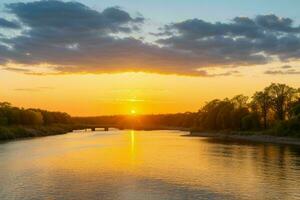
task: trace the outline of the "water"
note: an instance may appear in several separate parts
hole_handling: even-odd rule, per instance
[[[207,138],[181,137],[184,132],[172,131],[114,131],[104,132],[77,133],[11,142],[0,144],[0,200],[13,199],[106,199],[120,199],[124,200],[145,199],[238,199],[300,199],[300,148],[288,146],[279,146],[267,144],[251,144],[217,140]]]

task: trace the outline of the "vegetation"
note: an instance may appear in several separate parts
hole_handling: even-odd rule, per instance
[[[67,113],[57,112],[50,112],[45,110],[35,109],[25,109],[11,106],[11,104],[6,102],[1,103],[0,101],[0,125],[4,126],[13,125],[30,125],[34,126],[39,125],[49,125],[59,123],[66,124],[71,122],[71,118]]]
[[[64,133],[76,128],[86,128],[92,125],[107,125],[119,128],[129,128],[149,130],[156,129],[180,129],[196,131],[227,132],[238,132],[241,134],[257,133],[257,132],[279,136],[289,136],[300,137],[300,89],[293,88],[284,84],[273,83],[262,91],[258,91],[250,98],[243,95],[237,95],[231,99],[227,98],[222,100],[215,99],[207,103],[197,112],[192,112],[173,114],[150,115],[136,116],[112,116],[90,117],[70,117],[67,113],[53,112],[37,109],[26,109],[14,107],[5,102],[0,104],[0,139],[8,139],[56,134]]]
[[[262,91],[258,91],[250,98],[243,95],[238,95],[230,99],[226,98],[222,100],[215,99],[207,103],[197,112],[191,113],[168,114],[160,115],[147,115],[135,117],[125,116],[120,116],[73,118],[76,123],[107,124],[112,124],[118,127],[124,128],[147,129],[154,129],[175,128],[179,129],[186,128],[195,131],[210,131],[217,132],[221,131],[246,133],[258,131],[278,136],[295,136],[300,137],[300,90],[291,87],[284,84],[273,83]]]
[[[198,112],[197,121],[195,128],[197,130],[212,130],[217,131],[224,130],[247,131],[263,131],[266,133],[281,136],[300,136],[300,90],[288,86],[284,84],[277,84],[273,83],[262,91],[256,92],[251,99],[242,95],[235,96],[233,99],[215,100],[208,103]]]
[[[4,140],[20,138],[28,137],[43,136],[49,135],[60,134],[67,132],[71,130],[71,126],[68,125],[71,123],[71,118],[68,114],[59,112],[51,112],[43,110],[37,109],[26,109],[14,107],[9,103],[5,102],[0,103],[0,140]]]

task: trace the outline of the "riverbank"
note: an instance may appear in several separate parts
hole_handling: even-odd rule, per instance
[[[224,133],[220,132],[207,132],[191,131],[187,128],[171,127],[165,127],[135,127],[134,130],[144,130],[148,131],[155,130],[169,130],[190,131],[189,137],[206,137],[217,138],[227,140],[237,140],[254,142],[269,143],[279,144],[294,145],[300,146],[300,138],[286,137],[281,137],[264,134],[263,132],[228,132]],[[0,141],[11,140],[25,138],[38,137],[56,135],[65,134],[74,130],[84,129],[90,127],[86,125],[72,124],[54,124],[56,125],[42,126],[0,126]]]
[[[188,128],[180,127],[164,126],[142,126],[138,127],[130,127],[132,128],[128,127],[122,129],[131,129],[144,131],[148,131],[163,130],[172,130],[185,131],[189,131],[192,129]],[[120,127],[119,129],[121,129]]]
[[[0,126],[0,141],[11,140],[24,138],[37,137],[65,134],[74,130],[74,126],[70,124],[54,124],[56,125],[42,126]]]
[[[279,144],[290,145],[295,145],[300,146],[300,138],[284,137],[282,137],[267,135],[260,133],[256,132],[238,133],[240,132],[225,133],[221,133],[203,132],[191,131],[189,135],[186,136],[195,137],[208,137],[224,139],[231,140],[237,140],[254,142],[267,143]]]

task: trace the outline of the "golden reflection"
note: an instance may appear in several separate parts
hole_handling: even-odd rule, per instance
[[[135,132],[136,131],[132,130],[130,132],[131,144],[130,142],[131,146],[131,159],[134,160],[135,158]]]
[[[181,137],[182,132],[154,131],[150,132],[130,130],[131,131],[121,131],[117,134],[96,133],[95,137],[90,137],[89,134],[73,134],[61,136],[62,137],[68,137],[68,140],[52,140],[52,138],[45,138],[46,145],[42,144],[39,148],[39,152],[43,157],[38,157],[39,168],[46,169],[52,173],[53,169],[63,172],[72,172],[76,173],[76,177],[83,182],[91,177],[102,180],[104,173],[116,178],[125,175],[151,180],[161,180],[172,185],[183,185],[186,187],[195,188],[204,187],[214,192],[221,193],[225,191],[229,191],[236,195],[245,194],[249,191],[258,195],[258,199],[264,199],[265,192],[263,187],[257,187],[257,185],[271,183],[274,179],[278,185],[286,190],[293,190],[293,185],[288,183],[286,178],[292,174],[296,178],[298,177],[294,170],[290,167],[293,163],[288,149],[270,145],[248,146],[232,145],[225,143],[198,138]],[[15,159],[9,166],[22,167],[27,166],[18,163],[21,159]],[[28,168],[32,168],[32,159],[28,163]],[[59,149],[59,151],[53,151],[53,149]],[[49,176],[50,181],[53,176]],[[224,182],[229,183],[224,186]],[[33,152],[37,152],[34,148]]]

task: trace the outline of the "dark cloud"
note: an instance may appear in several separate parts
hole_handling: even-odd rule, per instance
[[[19,23],[15,21],[9,21],[3,18],[0,18],[0,28],[4,28],[15,29],[20,29],[21,27]]]
[[[178,23],[169,24],[165,26],[164,31],[166,38],[158,40],[157,42],[175,49],[189,52],[200,58],[204,61],[208,61],[212,65],[244,65],[263,64],[271,61],[273,57],[277,57],[283,61],[300,58],[300,27],[294,27],[290,18],[280,18],[274,15],[260,15],[253,19],[246,17],[236,17],[229,23],[220,23],[222,22],[212,23],[197,19],[188,20]]]
[[[9,57],[13,54],[10,53],[12,53],[8,48],[7,46],[1,44],[1,41],[0,44],[0,65],[4,65],[5,64],[9,61]],[[0,36],[0,42],[1,40],[1,34]]]
[[[295,27],[297,28],[292,27],[293,23],[292,25],[293,21],[289,18],[281,18],[275,15],[271,14],[272,15],[260,15],[256,17],[255,22],[259,25],[267,29],[272,30],[286,32],[298,32],[299,34],[300,28],[300,27]]]
[[[151,34],[159,38],[155,43],[147,43],[141,38],[137,39],[130,36],[140,29],[145,19],[141,16],[133,17],[127,12],[118,7],[107,8],[102,11],[95,10],[77,2],[67,2],[51,0],[25,3],[14,3],[5,5],[8,12],[14,16],[22,26],[22,32],[18,36],[10,37],[0,36],[0,64],[15,63],[33,66],[45,63],[49,64],[49,72],[36,72],[28,71],[23,73],[34,75],[78,73],[102,73],[135,72],[143,72],[167,74],[174,74],[211,77],[233,75],[233,71],[217,74],[211,74],[201,68],[210,66],[223,67],[243,66],[270,63],[274,57],[286,61],[300,58],[300,32],[299,27],[293,25],[293,21],[288,18],[280,18],[274,15],[260,15],[253,19],[246,17],[237,17],[228,23],[213,23],[198,19],[192,19],[177,23],[173,23],[160,28],[160,32]]]
[[[139,18],[134,19],[126,12],[116,7],[108,8],[101,12],[96,11],[91,9],[80,3],[76,2],[65,2],[53,0],[47,1],[39,1],[27,3],[14,3],[6,5],[6,8],[10,10],[10,12],[14,14],[19,18],[21,22],[33,29],[48,29],[53,30],[62,29],[62,31],[74,31],[85,32],[96,31],[119,32],[130,32],[130,28],[122,25],[127,25],[130,23],[143,22],[143,19]]]

